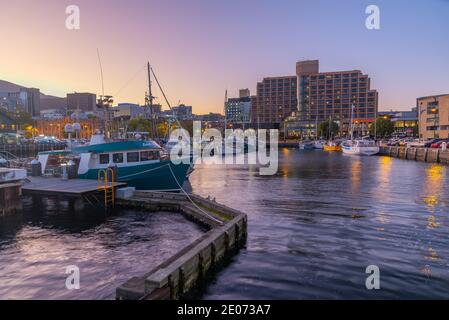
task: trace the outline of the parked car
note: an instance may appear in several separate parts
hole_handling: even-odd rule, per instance
[[[441,140],[442,139],[439,139],[435,138],[437,139],[432,139],[426,142],[424,145],[425,148],[430,148],[432,144],[433,144]]]
[[[447,144],[449,143],[449,139],[443,139],[445,140],[441,140],[432,144],[431,144],[430,148],[441,148],[443,142],[445,142]]]

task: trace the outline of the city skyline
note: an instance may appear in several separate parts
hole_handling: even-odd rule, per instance
[[[227,88],[229,97],[237,97],[239,88],[249,88],[254,95],[257,83],[265,77],[295,75],[294,65],[298,60],[319,59],[323,71],[358,69],[370,75],[373,88],[379,91],[379,110],[396,109],[405,110],[415,105],[417,97],[447,93],[449,89],[449,44],[445,37],[449,24],[443,15],[449,8],[449,1],[433,0],[431,8],[424,3],[378,1],[371,3],[365,1],[325,1],[318,3],[310,1],[286,1],[279,3],[260,1],[229,1],[225,3],[198,1],[186,3],[178,1],[97,1],[93,3],[86,1],[46,1],[46,5],[21,0],[2,4],[0,12],[0,28],[4,39],[11,39],[0,53],[1,79],[29,87],[37,87],[47,94],[64,97],[69,92],[91,92],[101,95],[101,82],[96,49],[100,51],[104,73],[105,93],[113,95],[116,102],[129,102],[143,104],[147,83],[145,64],[149,59],[172,105],[183,103],[193,105],[195,113],[223,112],[224,93]],[[381,30],[369,30],[365,28],[365,9],[370,3],[380,7]],[[66,7],[72,4],[79,5],[81,16],[80,30],[65,29]],[[159,91],[155,90],[160,102],[165,104]]]

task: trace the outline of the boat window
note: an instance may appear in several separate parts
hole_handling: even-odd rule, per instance
[[[102,164],[108,164],[109,162],[109,154],[100,154],[99,157],[99,163]]]
[[[123,153],[114,153],[113,156],[113,162],[116,163],[122,163],[124,162],[124,158]]]
[[[140,153],[140,157],[141,161],[158,160],[159,158],[159,152],[157,151],[144,151]]]
[[[133,162],[139,162],[139,152],[128,152],[127,155],[127,161],[128,163]]]

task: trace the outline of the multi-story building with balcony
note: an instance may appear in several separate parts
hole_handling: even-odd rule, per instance
[[[263,128],[279,128],[279,124],[287,117],[297,110],[297,76],[283,76],[281,77],[272,77],[264,78],[262,82],[257,83],[256,96],[251,97],[250,120],[254,127]]]
[[[359,135],[367,134],[369,123],[374,122],[377,117],[378,103],[378,94],[376,90],[371,89],[370,82],[370,78],[359,70],[340,71],[332,72],[319,72],[319,60],[311,60],[309,61],[298,61],[296,67],[298,91],[298,111],[299,129],[303,135],[315,136],[317,124],[332,120],[339,124],[341,134],[347,133],[350,127],[352,117],[354,129]]]
[[[419,136],[421,139],[444,138],[449,138],[449,94],[438,95],[417,98],[417,105],[419,124]]]

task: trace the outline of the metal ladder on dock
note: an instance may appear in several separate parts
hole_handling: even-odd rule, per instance
[[[99,170],[98,173],[98,190],[104,192],[104,206],[106,209],[110,207],[114,207],[115,205],[115,186],[114,188],[115,180],[115,176],[114,171],[110,168],[106,168],[108,169]],[[110,184],[109,181],[109,174],[111,178]]]

